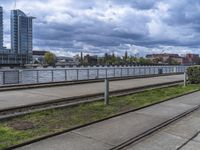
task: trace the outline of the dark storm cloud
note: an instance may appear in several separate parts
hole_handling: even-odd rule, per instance
[[[171,25],[180,25],[194,24],[198,24],[199,26],[200,20],[200,1],[196,0],[191,0],[189,1],[185,0],[181,0],[174,3],[174,5],[169,9],[168,13],[169,17],[165,20]]]
[[[188,49],[188,51],[194,50],[196,52],[200,45],[200,1],[196,0],[181,0],[177,1],[173,0],[106,0],[57,0],[34,0],[30,1],[24,0],[18,0],[17,8],[22,9],[24,12],[29,13],[37,18],[34,25],[34,49],[44,49],[59,50],[60,53],[69,51],[72,53],[83,51],[89,52],[100,53],[114,51],[119,54],[123,54],[127,49],[132,53],[148,53],[150,49],[154,49],[154,51],[161,51],[166,48],[170,47],[171,52],[178,50],[180,54],[182,49]],[[9,46],[9,14],[14,5],[13,0],[0,0],[1,4],[5,10],[5,44]]]
[[[134,8],[141,9],[152,9],[155,5],[157,1],[153,0],[113,0],[114,3],[121,5],[129,5]]]

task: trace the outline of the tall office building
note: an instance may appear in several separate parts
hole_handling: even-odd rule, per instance
[[[0,5],[0,51],[3,51],[3,9]]]
[[[20,54],[26,54],[27,56],[32,55],[32,38],[33,40],[32,33],[32,24],[34,17],[27,16],[25,13],[20,10],[12,10],[11,13],[11,49],[13,53]]]

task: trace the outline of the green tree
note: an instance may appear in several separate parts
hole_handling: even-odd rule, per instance
[[[46,63],[49,65],[54,65],[56,61],[56,57],[55,54],[51,53],[52,52],[49,52],[45,53],[45,54],[44,58]]]
[[[169,65],[180,65],[180,63],[176,60],[172,58],[169,58],[167,61]]]
[[[126,50],[124,57],[124,61],[127,61],[128,57],[128,52]]]
[[[35,59],[34,64],[39,64],[40,63],[37,59],[36,61]]]
[[[113,53],[111,57],[111,64],[115,65],[116,63],[116,57],[114,53]]]
[[[143,58],[144,57],[140,57],[139,60],[139,64],[144,65],[148,65],[152,64],[151,60]]]

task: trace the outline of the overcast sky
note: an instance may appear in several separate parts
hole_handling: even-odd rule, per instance
[[[34,49],[39,50],[51,50],[60,55],[73,55],[82,51],[87,53],[100,54],[107,52],[110,53],[114,52],[119,55],[122,55],[127,50],[130,55],[138,54],[142,55],[150,53],[168,52],[175,53],[184,54],[187,52],[200,53],[200,0],[17,0],[17,8],[22,10],[27,14],[31,15],[37,18],[34,22]],[[4,40],[5,46],[10,47],[10,10],[14,8],[14,0],[0,0],[0,5],[4,7]]]

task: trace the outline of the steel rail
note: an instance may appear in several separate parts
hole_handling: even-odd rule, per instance
[[[55,133],[43,136],[26,142],[9,147],[3,150],[11,150],[25,146],[43,140],[59,135],[70,132],[71,131],[85,127],[110,119],[126,114],[140,110],[146,108],[159,104],[160,104],[167,101],[173,100],[174,98],[178,98],[183,96],[186,95],[194,93],[199,91],[200,90],[196,90],[185,94],[179,95],[172,98],[171,98],[146,106],[140,108],[127,111],[102,119],[86,124],[78,126]],[[121,144],[117,146],[112,148],[111,150],[119,150],[125,148],[125,147],[130,145],[139,140],[140,140],[145,137],[168,125],[169,125],[174,122],[179,120],[197,110],[200,108],[200,105],[199,105],[173,118],[166,121],[158,126],[155,127],[150,130],[146,131],[145,133],[132,138]]]
[[[0,120],[3,120],[19,116],[29,114],[35,112],[53,109],[56,109],[66,107],[70,107],[75,106],[81,104],[88,103],[96,101],[103,101],[103,93],[96,93],[98,94],[93,94],[82,96],[73,97],[60,99],[53,100],[45,102],[32,104],[24,106],[18,107],[14,107],[3,109],[0,110]],[[162,88],[170,87],[182,84],[183,82],[181,79],[180,81],[157,84],[146,86],[142,86],[140,87],[127,89],[119,90],[114,91],[110,92],[110,96],[118,96],[116,97],[125,96],[131,94],[143,92],[146,90]]]
[[[131,138],[131,139],[128,140],[110,149],[111,150],[124,150],[129,146],[141,140],[158,131],[162,129],[179,120],[187,116],[200,109],[200,105],[197,106],[191,109],[186,111],[183,113],[168,120],[148,130],[144,132],[143,133]]]

